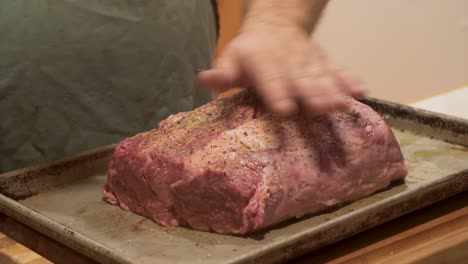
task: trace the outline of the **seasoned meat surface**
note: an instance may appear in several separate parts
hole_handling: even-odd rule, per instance
[[[149,218],[164,226],[188,226],[194,229],[229,234],[244,234],[265,228],[288,219],[319,212],[330,207],[359,199],[387,187],[393,181],[404,179],[407,173],[400,147],[390,128],[378,114],[369,107],[350,98],[348,110],[331,114],[312,116],[297,115],[287,119],[281,119],[265,111],[257,97],[246,91],[207,104],[192,111],[176,114],[161,122],[156,129],[136,135],[121,142],[117,147],[109,167],[107,181],[104,187],[104,197],[108,202]]]

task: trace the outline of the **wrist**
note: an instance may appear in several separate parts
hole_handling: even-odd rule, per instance
[[[276,27],[294,29],[299,30],[308,35],[312,33],[315,27],[318,22],[322,12],[329,0],[250,0],[248,11],[244,20],[243,29],[247,30],[251,28],[266,28],[264,27],[272,28]]]
[[[272,16],[256,16],[252,15],[246,17],[240,31],[243,32],[260,31],[264,31],[266,30],[271,32],[282,31],[288,31],[301,34],[307,36],[311,33],[299,23],[295,22],[294,20],[288,19],[276,18]]]

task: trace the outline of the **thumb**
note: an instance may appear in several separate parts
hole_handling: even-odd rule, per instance
[[[215,63],[215,67],[212,69],[200,72],[198,75],[198,79],[203,86],[212,91],[217,92],[223,92],[231,88],[241,85],[241,69],[240,65],[237,61],[236,57],[230,54],[224,53]]]

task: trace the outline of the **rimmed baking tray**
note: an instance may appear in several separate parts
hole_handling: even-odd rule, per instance
[[[392,127],[402,147],[409,173],[405,182],[398,183],[383,191],[337,209],[306,217],[277,226],[269,230],[246,237],[229,236],[196,231],[184,228],[163,228],[144,218],[109,205],[102,200],[101,189],[105,179],[105,172],[115,146],[109,146],[46,165],[19,170],[0,175],[0,212],[92,259],[102,263],[276,263],[285,261],[345,238],[362,231],[461,192],[468,189],[468,121],[375,99],[364,99],[363,102],[371,106],[383,116]]]

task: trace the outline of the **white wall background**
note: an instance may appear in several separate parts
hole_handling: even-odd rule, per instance
[[[468,84],[468,0],[331,0],[315,36],[328,52],[334,61],[347,67],[363,79],[372,96],[399,102],[410,102],[423,97],[432,95],[440,91]]]

